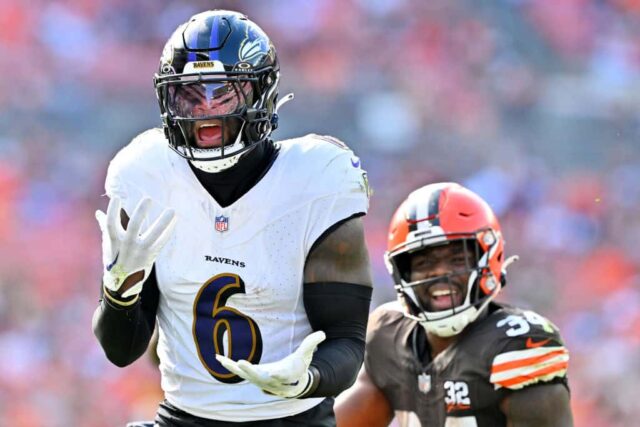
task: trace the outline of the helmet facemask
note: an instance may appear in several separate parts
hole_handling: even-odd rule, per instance
[[[262,74],[240,72],[184,73],[180,75],[158,77],[156,84],[165,130],[172,149],[182,156],[192,161],[195,166],[209,172],[217,172],[228,168],[236,164],[240,157],[261,142],[267,139],[272,130],[271,115],[265,104],[272,104],[275,100],[278,75],[272,70],[263,70]],[[259,83],[265,73],[270,73],[272,81],[266,92],[259,90]],[[198,143],[199,138],[209,134],[211,145]]]
[[[502,257],[500,241],[493,230],[485,229],[472,234],[462,234],[432,235],[421,239],[418,235],[408,243],[387,254],[388,265],[396,281],[396,289],[399,298],[405,307],[407,316],[420,322],[428,332],[444,337],[452,336],[461,332],[469,323],[473,322],[500,290],[500,277],[495,275],[491,267],[491,258]],[[494,242],[488,245],[484,242]]]

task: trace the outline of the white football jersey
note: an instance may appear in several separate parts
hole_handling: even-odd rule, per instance
[[[161,130],[151,130],[142,134],[119,152],[110,164],[106,182],[107,196],[119,196],[129,216],[141,198],[148,197],[153,201],[147,225],[166,208],[176,209],[177,223],[173,235],[158,257],[155,264],[160,296],[158,312],[161,383],[167,400],[177,407],[196,416],[227,421],[246,421],[286,417],[309,409],[321,402],[323,398],[287,399],[265,394],[254,385],[228,372],[214,357],[219,354],[256,363],[274,362],[292,353],[312,331],[303,306],[302,291],[304,263],[313,243],[332,225],[355,214],[367,212],[369,191],[366,175],[352,151],[334,138],[315,135],[279,142],[280,152],[267,174],[251,189],[232,205],[222,208],[201,185],[185,160],[172,151]]]

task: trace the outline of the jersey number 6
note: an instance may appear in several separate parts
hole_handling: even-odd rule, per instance
[[[239,276],[232,274],[220,274],[208,280],[201,288],[196,297],[193,308],[194,312],[193,335],[200,360],[209,373],[217,380],[224,383],[237,383],[243,379],[225,369],[215,358],[216,354],[225,355],[234,360],[244,359],[255,364],[260,361],[262,353],[262,339],[260,331],[255,321],[234,308],[226,306],[227,299],[236,293],[245,293],[244,283]],[[225,341],[228,347],[225,352]],[[223,339],[226,332],[226,340]]]

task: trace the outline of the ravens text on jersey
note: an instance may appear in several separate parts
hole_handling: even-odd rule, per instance
[[[96,212],[102,232],[103,265],[102,298],[93,318],[93,330],[111,363],[124,368],[144,354],[154,330],[158,325],[158,354],[164,398],[156,414],[156,425],[236,425],[237,421],[269,426],[269,420],[289,418],[292,423],[323,426],[333,424],[332,397],[352,384],[364,359],[364,338],[371,294],[370,270],[361,217],[368,211],[369,189],[358,157],[338,139],[312,134],[276,143],[270,136],[279,121],[278,108],[293,96],[278,97],[280,70],[274,45],[261,28],[239,12],[212,10],[197,14],[178,27],[165,45],[154,81],[163,127],[143,132],[117,154],[108,166],[105,188],[110,201],[106,213]],[[323,302],[332,298],[332,316],[326,317]],[[350,254],[345,263],[344,247]]]

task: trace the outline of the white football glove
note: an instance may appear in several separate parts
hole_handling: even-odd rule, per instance
[[[234,361],[222,355],[216,355],[216,359],[229,371],[254,384],[267,393],[286,398],[295,398],[303,395],[311,384],[312,376],[308,369],[314,352],[319,344],[326,339],[325,332],[317,331],[306,337],[295,352],[277,362],[255,365],[245,360]]]
[[[175,224],[175,213],[173,209],[165,209],[157,219],[143,232],[142,225],[151,206],[151,199],[147,198],[142,199],[134,210],[126,229],[122,226],[120,217],[121,203],[120,198],[114,197],[110,201],[106,214],[100,210],[96,210],[96,218],[102,232],[103,264],[104,262],[103,284],[108,290],[118,293],[119,289],[127,277],[139,271],[144,271],[144,278],[133,286],[122,293],[121,297],[126,298],[137,295],[142,291],[143,282],[148,276],[157,256],[170,237]]]

